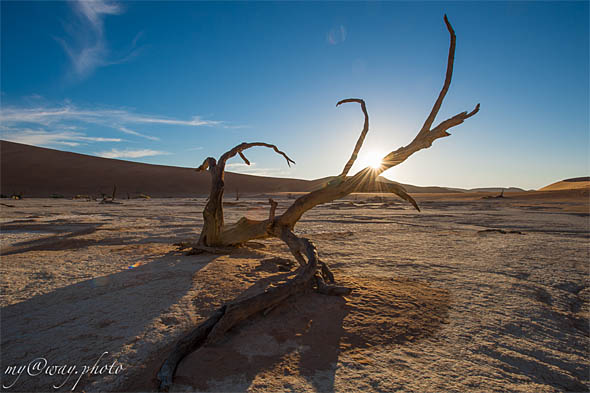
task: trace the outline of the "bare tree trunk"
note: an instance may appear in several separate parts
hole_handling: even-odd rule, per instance
[[[225,225],[223,215],[224,172],[226,161],[238,154],[246,164],[250,164],[243,152],[250,148],[260,146],[271,148],[284,157],[289,165],[295,162],[274,145],[261,142],[240,144],[222,155],[218,161],[211,157],[207,158],[197,170],[208,170],[211,176],[211,189],[209,199],[203,212],[204,223],[201,235],[194,249],[209,251],[213,247],[238,245],[254,239],[273,237],[282,239],[300,265],[297,275],[292,279],[255,296],[226,304],[218,310],[208,319],[179,341],[159,372],[160,390],[167,390],[171,385],[175,370],[182,357],[203,345],[218,340],[229,329],[245,319],[259,312],[273,308],[290,296],[310,288],[327,295],[346,295],[352,289],[328,284],[334,282],[334,277],[327,265],[319,259],[314,245],[307,239],[297,237],[292,231],[304,213],[318,205],[341,198],[355,191],[374,186],[380,174],[404,161],[415,152],[430,147],[435,140],[451,135],[446,131],[479,112],[479,104],[470,112],[462,112],[431,128],[450,85],[453,68],[456,36],[445,14],[444,21],[450,35],[450,45],[445,80],[441,91],[430,113],[419,132],[411,143],[386,155],[377,169],[367,167],[351,177],[347,176],[357,157],[369,129],[369,116],[363,99],[352,98],[339,101],[336,106],[346,103],[359,103],[364,116],[363,129],[350,158],[339,175],[332,178],[325,187],[299,197],[283,214],[276,216],[277,203],[271,199],[269,217],[264,220],[253,220],[243,217],[234,224]],[[400,184],[380,183],[382,188],[399,196],[419,210],[417,203]]]
[[[160,382],[159,391],[168,391],[172,384],[175,371],[181,360],[187,355],[204,345],[218,341],[227,331],[240,322],[256,314],[272,309],[292,295],[311,289],[323,294],[341,296],[349,294],[352,289],[328,284],[324,281],[333,281],[333,277],[324,263],[319,260],[316,249],[312,242],[307,239],[298,237],[288,228],[283,227],[280,232],[274,234],[283,240],[289,248],[291,252],[300,263],[300,267],[295,277],[281,284],[272,287],[257,295],[223,305],[210,317],[178,341],[174,348],[159,370],[157,377]]]
[[[219,245],[221,233],[224,226],[223,207],[224,181],[224,169],[225,163],[218,165],[214,158],[208,158],[205,162],[207,163],[211,177],[211,187],[208,201],[203,211],[204,225],[198,243],[199,245],[212,246]]]
[[[270,147],[286,158],[288,164],[294,162],[274,145],[259,142],[255,143],[242,143],[220,157],[219,162],[209,156],[198,170],[204,170],[208,168],[212,178],[211,192],[208,203],[203,213],[205,222],[198,244],[202,246],[228,246],[240,244],[249,240],[265,238],[273,236],[273,228],[277,226],[292,229],[305,212],[318,205],[338,199],[358,190],[373,186],[383,172],[403,162],[417,151],[430,147],[435,140],[450,135],[447,130],[462,123],[479,111],[479,104],[470,112],[462,112],[440,123],[433,128],[432,126],[451,83],[454,59],[456,35],[445,14],[444,21],[450,35],[450,43],[446,74],[443,87],[430,113],[419,132],[411,143],[388,154],[382,159],[380,167],[376,169],[368,167],[351,177],[347,176],[357,157],[369,128],[369,117],[365,103],[362,99],[352,98],[339,101],[336,106],[346,103],[359,103],[365,118],[363,129],[351,156],[340,175],[336,176],[323,188],[299,197],[282,215],[266,220],[253,220],[242,218],[232,225],[224,225],[222,200],[223,192],[223,175],[226,160],[238,154],[249,165],[243,151],[251,147],[260,146]],[[411,203],[419,211],[418,205],[401,185],[380,183],[382,188],[397,195]]]
[[[285,153],[281,151],[274,145],[261,142],[255,142],[253,143],[243,143],[235,147],[221,156],[218,161],[211,157],[206,158],[202,165],[196,171],[208,170],[211,176],[211,188],[208,201],[203,212],[204,224],[197,246],[220,246],[235,245],[261,236],[254,236],[239,242],[228,241],[228,235],[224,235],[225,232],[233,227],[224,227],[223,208],[224,178],[225,167],[227,160],[238,154],[248,166],[250,163],[243,153],[244,150],[254,147],[261,146],[271,148],[284,157],[287,161],[288,165],[295,162],[288,157]],[[240,221],[248,219],[242,218]],[[265,237],[271,236],[267,234]]]

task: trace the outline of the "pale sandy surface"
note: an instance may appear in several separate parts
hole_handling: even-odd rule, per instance
[[[308,212],[295,229],[315,242],[323,259],[332,266],[338,280],[356,288],[347,299],[310,294],[296,298],[266,315],[236,328],[220,343],[191,354],[178,368],[175,390],[190,391],[476,391],[587,391],[589,386],[589,258],[590,234],[587,199],[534,201],[529,199],[482,200],[478,198],[447,200],[421,196],[422,214],[392,197],[363,201],[366,197],[353,196]],[[1,321],[1,382],[9,386],[16,378],[4,375],[7,365],[25,365],[41,356],[54,365],[92,366],[104,351],[109,353],[98,364],[122,363],[125,369],[117,375],[87,375],[81,378],[76,391],[152,390],[154,373],[177,338],[226,301],[290,275],[264,259],[279,255],[288,256],[280,241],[266,240],[230,255],[184,256],[172,243],[197,237],[204,200],[184,199],[124,200],[122,205],[99,205],[95,202],[48,199],[2,200],[13,207],[2,206]],[[9,391],[70,391],[78,376],[74,374],[61,389],[52,389],[66,378],[46,375],[29,376],[24,373]],[[269,213],[265,197],[243,199],[227,208],[228,222],[240,217],[263,218]],[[285,194],[279,198],[279,212],[291,202]]]

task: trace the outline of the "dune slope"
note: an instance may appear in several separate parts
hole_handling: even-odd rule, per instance
[[[70,197],[77,195],[111,195],[116,184],[118,198],[126,198],[128,193],[133,197],[139,194],[145,194],[155,197],[183,197],[205,195],[209,192],[210,178],[207,173],[199,173],[190,168],[146,164],[113,159],[108,159],[9,142],[1,140],[1,189],[3,194],[21,193],[28,197],[48,197],[54,194]],[[310,181],[293,179],[263,177],[226,172],[226,192],[234,194],[238,189],[241,193],[295,191],[307,191],[310,187]]]
[[[556,182],[539,189],[539,191],[549,191],[564,190],[579,189],[590,188],[590,177],[580,177],[576,178],[572,178]]]

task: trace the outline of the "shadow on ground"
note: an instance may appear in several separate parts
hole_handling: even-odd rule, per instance
[[[320,295],[316,293],[309,293],[291,298],[265,316],[259,316],[234,328],[221,342],[201,348],[186,357],[177,368],[174,390],[219,391],[245,391],[249,389],[265,388],[292,389],[293,378],[304,378],[315,391],[334,391],[335,377],[339,356],[345,351],[361,366],[369,360],[362,354],[362,349],[380,346],[400,345],[425,338],[435,333],[448,316],[449,298],[447,291],[434,288],[424,282],[409,280],[395,280],[372,277],[358,277],[355,281],[337,272],[338,282],[355,287],[354,292],[346,298]],[[259,281],[247,291],[253,293],[271,284],[286,279],[289,273],[284,273]],[[284,386],[276,386],[278,374]]]
[[[26,365],[35,358],[45,357],[49,364],[91,366],[105,350],[111,354],[124,353],[142,356],[154,350],[149,331],[145,329],[156,322],[165,333],[167,326],[172,330],[182,323],[190,325],[191,321],[183,321],[166,316],[166,312],[191,290],[195,275],[210,262],[214,260],[215,256],[186,257],[176,252],[170,252],[145,264],[105,276],[95,278],[57,289],[53,291],[1,309],[2,352],[1,363],[3,368],[9,365]],[[43,375],[32,377],[24,373],[9,391],[54,391],[52,385],[62,383],[63,377]],[[2,383],[7,386],[12,384],[14,378],[3,376]],[[70,390],[75,382],[69,381],[62,390]],[[83,379],[78,386],[78,391],[88,381]],[[105,361],[112,362],[112,357],[106,357]],[[120,363],[126,359],[117,359]]]

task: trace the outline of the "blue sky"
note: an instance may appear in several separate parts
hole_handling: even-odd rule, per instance
[[[537,188],[561,179],[589,175],[589,2],[556,2],[299,3],[109,2],[1,2],[1,135],[3,139],[86,154],[158,164],[197,167],[209,155],[216,157],[242,141],[263,141],[276,144],[298,163],[290,169],[273,151],[260,148],[246,152],[253,165],[248,168],[236,157],[227,170],[253,174],[311,179],[340,174],[362,128],[362,114],[356,104],[334,107],[338,100],[355,96],[366,100],[372,126],[354,171],[376,154],[385,154],[411,141],[425,120],[443,83],[449,39],[442,17],[446,12],[458,36],[452,86],[435,123],[481,103],[481,112],[450,132],[454,135],[440,140],[384,174],[391,179],[409,184],[463,187],[502,186]]]

